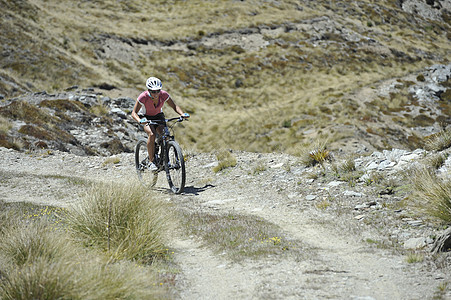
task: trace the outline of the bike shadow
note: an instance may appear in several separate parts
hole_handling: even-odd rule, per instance
[[[216,187],[215,186],[210,184],[206,184],[206,185],[202,187],[186,186],[184,189],[183,193],[180,194],[182,195],[194,195],[196,196],[208,189]],[[168,188],[163,188],[159,187],[161,188],[155,188],[155,190],[161,192],[169,194],[172,194],[171,190]]]
[[[206,185],[202,187],[186,186],[182,194],[194,195],[198,195],[208,189],[216,187],[214,185],[210,184],[206,184]]]

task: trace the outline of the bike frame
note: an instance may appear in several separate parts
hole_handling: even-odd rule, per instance
[[[147,167],[147,163],[149,160],[147,152],[147,139],[140,139],[135,148],[135,163],[139,178],[144,179],[142,178],[150,179],[150,185],[155,186],[159,172],[165,170],[167,180],[171,190],[177,194],[183,193],[186,178],[185,163],[183,153],[180,145],[176,142],[174,137],[171,133],[173,127],[176,123],[186,120],[182,117],[165,119],[164,124],[163,121],[158,121],[146,120],[143,123],[154,126],[158,126],[165,125],[161,134],[157,132],[155,134],[155,147],[154,158],[153,160],[157,168],[157,170],[150,172],[153,174],[142,175]],[[140,157],[141,149],[147,154],[143,153],[143,157]],[[177,122],[169,123],[176,120]]]
[[[163,170],[164,166],[164,162],[167,162],[168,158],[167,154],[168,146],[168,141],[174,140],[174,136],[170,134],[170,131],[175,124],[174,122],[172,126],[168,126],[167,124],[174,121],[181,122],[185,120],[182,116],[173,118],[165,119],[165,125],[163,129],[163,134],[160,135],[157,131],[156,133],[155,142],[155,155],[158,155],[157,150],[156,152],[158,146],[162,146],[161,151],[162,149],[161,155],[158,159],[158,164],[157,166],[159,171]],[[147,120],[145,124],[156,126],[156,127],[164,125],[161,121],[157,121]],[[161,161],[162,157],[165,161]]]

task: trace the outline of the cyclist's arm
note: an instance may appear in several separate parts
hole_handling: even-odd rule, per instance
[[[133,109],[132,114],[132,118],[138,122],[140,121],[140,118],[137,113],[138,113],[141,108],[142,104],[137,101],[136,102]]]
[[[171,108],[177,113],[181,116],[185,115],[184,114],[183,110],[173,101],[171,97],[169,97],[167,101],[166,101]]]

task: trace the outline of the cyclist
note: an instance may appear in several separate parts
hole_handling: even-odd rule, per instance
[[[149,157],[149,162],[148,169],[155,172],[157,168],[153,161],[155,149],[155,135],[157,131],[161,134],[165,125],[159,125],[156,129],[154,125],[149,126],[146,122],[146,120],[160,121],[164,124],[165,120],[165,116],[162,109],[165,102],[178,114],[184,118],[189,118],[189,114],[184,112],[172,99],[168,93],[162,89],[162,84],[161,80],[155,77],[149,77],[146,82],[147,91],[142,92],[138,97],[132,112],[132,118],[141,124],[144,124],[144,131],[148,134],[147,146]]]

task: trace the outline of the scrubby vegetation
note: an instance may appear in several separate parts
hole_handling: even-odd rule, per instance
[[[218,172],[222,170],[227,168],[236,166],[237,162],[236,158],[234,154],[227,150],[222,150],[215,154],[216,155],[218,162],[217,166],[213,167],[213,172]]]
[[[246,259],[256,259],[270,255],[290,255],[296,258],[301,258],[304,245],[299,241],[291,240],[276,226],[260,218],[236,214],[218,215],[207,213],[187,211],[180,211],[181,223],[188,234],[194,234],[202,238],[203,243],[217,252],[224,253],[233,261],[242,261]]]
[[[430,218],[435,221],[440,221],[447,225],[451,224],[451,181],[448,179],[438,178],[432,169],[426,167],[415,169],[411,177],[411,179],[413,186],[413,192],[412,199],[418,211],[424,216]]]
[[[165,275],[164,262],[168,257],[168,250],[164,245],[163,237],[166,231],[168,211],[143,188],[135,184],[94,185],[83,201],[67,209],[51,207],[42,207],[24,204],[1,204],[0,219],[0,237],[2,241],[0,245],[0,298],[5,299],[155,299],[168,297],[167,291],[162,282]]]
[[[83,200],[67,213],[65,219],[68,231],[86,245],[108,253],[115,259],[125,259],[144,262],[149,262],[166,251],[162,238],[168,224],[168,210],[162,202],[149,196],[149,191],[139,184],[131,184],[121,185],[111,183],[95,187],[89,190]]]

